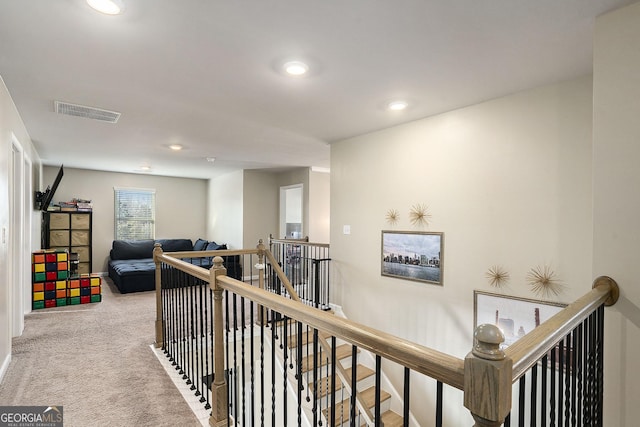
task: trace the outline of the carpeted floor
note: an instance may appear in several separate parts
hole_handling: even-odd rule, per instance
[[[155,297],[153,292],[147,292],[122,295],[107,279],[103,281],[103,302],[34,311],[25,318],[25,329],[23,335],[13,340],[12,361],[0,387],[0,406],[31,405],[51,406],[62,405],[65,427],[108,426],[197,426],[201,425],[161,365],[149,346],[154,341]]]

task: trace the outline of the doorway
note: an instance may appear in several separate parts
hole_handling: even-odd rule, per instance
[[[22,148],[14,135],[12,135],[11,154],[9,166],[9,198],[10,202],[9,215],[9,238],[8,267],[11,284],[9,288],[11,304],[11,333],[13,337],[21,336],[24,328],[24,303],[25,272],[24,267],[25,263],[23,250],[24,246],[24,192],[23,153]]]
[[[303,184],[297,184],[293,185],[280,187],[280,235],[287,239],[302,239],[304,234],[303,223]]]

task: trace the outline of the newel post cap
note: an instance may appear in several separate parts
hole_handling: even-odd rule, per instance
[[[482,324],[477,327],[474,332],[474,344],[472,352],[475,356],[483,359],[494,360],[501,360],[505,358],[505,352],[499,347],[505,340],[504,334],[497,326],[490,324]]]

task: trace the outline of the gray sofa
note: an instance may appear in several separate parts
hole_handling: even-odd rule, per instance
[[[227,249],[226,245],[220,245],[199,238],[194,244],[190,239],[159,239],[155,240],[113,240],[108,263],[108,274],[121,293],[128,293],[155,290],[155,264],[153,260],[153,251],[155,243],[160,243],[164,252],[176,252],[214,250],[222,250]],[[241,280],[242,276],[241,260],[239,255],[223,257],[228,276]],[[192,257],[183,260],[209,269],[212,264],[212,257]]]

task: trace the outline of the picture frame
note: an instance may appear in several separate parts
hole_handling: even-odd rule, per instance
[[[502,346],[503,349],[516,342],[519,338],[532,330],[567,306],[567,304],[506,295],[474,290],[474,330],[480,324],[493,324],[499,327],[505,335],[505,341]]]
[[[433,284],[443,286],[443,266],[444,234],[440,232],[395,231],[383,230],[381,237],[381,275],[396,278]]]

